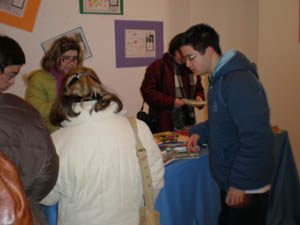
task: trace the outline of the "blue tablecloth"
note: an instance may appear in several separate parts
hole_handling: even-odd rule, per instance
[[[57,223],[57,215],[58,205],[56,204],[57,205],[49,206],[42,206],[42,210],[43,210],[45,214],[49,225],[56,225]]]
[[[217,224],[217,220],[220,209],[220,199],[218,186],[212,177],[210,173],[208,158],[207,154],[199,156],[201,158],[174,162],[165,168],[165,186],[161,191],[160,195],[155,205],[156,209],[160,211],[161,215],[161,219],[160,220],[162,225],[213,225]]]
[[[300,181],[290,142],[288,135],[288,132],[283,130],[280,134],[273,134],[273,158],[275,170],[274,172],[271,190],[270,194],[269,207],[267,219],[267,225],[300,225]]]
[[[208,156],[207,154],[203,154],[198,159],[181,160],[173,162],[166,167],[165,174],[165,185],[160,194],[155,206],[156,209],[160,211],[160,220],[162,225],[216,225],[218,216],[220,209],[220,201],[219,190],[217,185],[211,176],[209,167]],[[57,213],[57,206],[53,206],[49,207],[43,207],[44,210],[48,219],[49,225],[56,225]]]

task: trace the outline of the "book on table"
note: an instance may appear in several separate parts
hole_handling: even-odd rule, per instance
[[[180,159],[195,158],[199,158],[199,153],[194,153],[182,152],[178,152],[175,156],[176,159]]]
[[[194,99],[182,99],[187,105],[194,106],[201,106],[206,104],[206,101],[201,101]]]
[[[186,142],[174,140],[175,139],[166,138],[164,142],[161,142],[161,139],[156,139],[159,141],[158,144],[162,153],[164,164],[166,165],[176,160],[180,159],[184,159],[199,158],[199,154],[197,153],[188,153],[187,148]],[[177,133],[177,137],[179,136]]]

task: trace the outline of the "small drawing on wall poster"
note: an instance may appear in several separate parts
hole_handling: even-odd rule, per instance
[[[0,0],[0,23],[4,23],[27,31],[32,32],[33,30],[36,18],[40,3],[41,0]]]
[[[155,43],[154,45],[155,30],[136,30],[126,29],[125,32],[125,45],[126,43],[125,52],[125,57],[129,58],[136,57],[155,57]]]
[[[86,59],[92,57],[92,53],[90,49],[84,34],[82,28],[83,27],[78,27],[69,31],[56,36],[52,38],[41,43],[42,48],[44,52],[48,51],[51,47],[53,42],[58,39],[64,36],[71,37],[78,41],[79,44],[81,48],[83,55],[83,59]]]
[[[85,14],[123,14],[123,0],[80,0],[80,13]]]
[[[12,0],[2,1],[0,0],[0,11],[3,11],[9,14],[14,15],[18,17],[22,18],[24,14],[26,4],[26,0],[22,0],[16,1],[18,0]]]
[[[146,51],[155,51],[155,34],[148,34],[146,37]],[[155,56],[155,53],[154,54]]]

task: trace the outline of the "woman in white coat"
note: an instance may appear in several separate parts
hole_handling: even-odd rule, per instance
[[[108,225],[138,225],[139,209],[143,202],[143,196],[140,169],[136,152],[136,145],[134,133],[127,118],[121,115],[122,102],[116,95],[105,90],[94,71],[87,68],[82,67],[75,69],[64,77],[63,85],[50,114],[51,122],[55,125],[63,127],[51,135],[60,159],[60,169],[57,183],[48,196],[42,200],[41,204],[50,205],[58,203],[58,225],[80,225],[84,224],[95,225],[103,224]],[[164,184],[163,176],[164,168],[161,153],[148,127],[144,122],[137,120],[138,133],[142,143],[146,149],[153,183],[155,200]]]

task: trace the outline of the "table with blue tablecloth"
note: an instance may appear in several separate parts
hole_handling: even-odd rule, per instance
[[[162,225],[216,225],[218,216],[220,209],[220,199],[218,186],[210,173],[208,155],[206,154],[200,156],[200,158],[194,159],[176,161],[165,168],[165,187],[163,188],[155,205],[156,209],[160,211],[161,217],[160,221]]]
[[[218,216],[220,209],[220,199],[218,187],[210,173],[208,155],[205,153],[200,155],[200,158],[192,159],[184,159],[173,162],[166,167],[165,174],[165,186],[161,191],[155,205],[155,208],[160,211],[160,220],[162,225],[216,225]],[[56,225],[57,206],[43,207],[43,209],[46,213],[48,219],[49,225]]]

